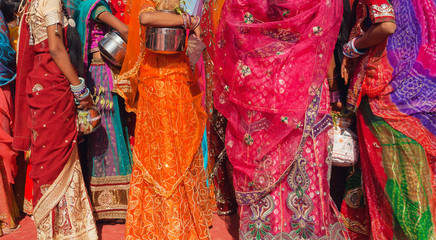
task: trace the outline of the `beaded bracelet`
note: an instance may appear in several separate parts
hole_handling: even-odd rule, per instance
[[[185,13],[182,13],[181,15],[183,19],[183,25],[185,29],[188,27],[187,18],[189,18],[189,15]]]
[[[83,78],[79,77],[79,79],[81,83],[78,85],[72,85],[70,84],[71,91],[74,93],[80,92],[84,89],[86,88],[85,82]]]
[[[359,38],[355,38],[345,44],[343,47],[343,54],[348,57],[351,58],[356,58],[360,57],[360,56],[365,54],[365,52],[361,52],[356,49],[354,45],[355,41]]]
[[[85,94],[79,95],[81,96],[75,96],[77,95],[74,96],[76,100],[81,101],[85,99],[89,96],[90,92],[88,88],[86,88],[86,90]]]
[[[80,92],[73,92],[73,94],[76,98],[76,96],[80,96],[84,94],[85,93],[86,93],[87,88],[83,88]]]
[[[355,46],[355,41],[359,38],[354,38],[351,42],[351,47],[354,52],[360,55],[363,55],[367,52],[360,52]]]
[[[200,22],[200,17],[196,16],[194,16],[195,20],[194,24],[190,26],[190,29],[193,30],[197,28],[199,26]]]

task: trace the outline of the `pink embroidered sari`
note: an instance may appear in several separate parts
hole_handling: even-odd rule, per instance
[[[328,177],[330,164],[328,147],[329,139],[326,133],[330,125],[328,90],[325,80],[327,69],[338,33],[342,14],[342,1],[283,1],[231,0],[225,3],[217,37],[215,65],[218,78],[214,93],[216,109],[222,113],[228,120],[225,140],[228,157],[234,168],[233,176],[240,217],[240,239],[300,239],[344,239],[348,238],[334,211],[335,207],[329,195]]]

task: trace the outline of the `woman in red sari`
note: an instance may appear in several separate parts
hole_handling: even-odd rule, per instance
[[[77,114],[75,100],[79,103],[78,108],[88,109],[93,105],[88,91],[84,86],[84,81],[79,79],[72,64],[64,43],[63,29],[67,26],[67,19],[60,0],[35,0],[30,3],[25,16],[21,23],[18,58],[17,95],[17,118],[16,133],[14,146],[20,150],[26,150],[30,147],[32,154],[32,168],[30,175],[33,181],[33,201],[34,207],[33,216],[37,231],[38,239],[97,239],[97,233],[88,196],[85,187],[78,157],[77,144],[77,138],[78,134],[76,122]]]

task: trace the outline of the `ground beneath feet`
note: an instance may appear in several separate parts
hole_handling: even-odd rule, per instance
[[[6,235],[0,238],[2,240],[32,240],[36,239],[36,230],[33,222],[30,217],[26,216],[19,223],[21,227],[10,235]],[[102,224],[97,224],[99,237],[103,240],[120,240],[124,239],[124,224]],[[223,221],[216,215],[214,215],[213,226],[210,230],[211,238],[213,240],[232,240],[232,238],[226,229]]]

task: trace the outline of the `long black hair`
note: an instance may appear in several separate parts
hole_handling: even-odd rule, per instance
[[[5,18],[5,21],[8,23],[15,20],[16,18],[15,14],[17,13],[20,6],[20,4],[21,0],[0,0],[0,9],[3,14]]]
[[[71,62],[76,69],[78,73],[79,76],[83,77],[84,72],[83,65],[83,58],[82,47],[80,37],[74,20],[70,15],[68,12],[64,2],[62,5],[62,10],[64,15],[68,20],[68,24],[67,28],[66,37],[67,47],[70,59]]]

